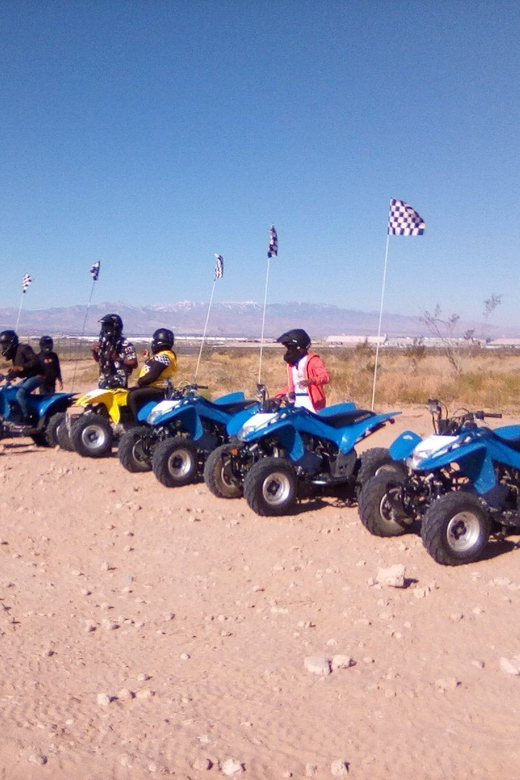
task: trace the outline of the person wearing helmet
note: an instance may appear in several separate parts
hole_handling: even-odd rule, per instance
[[[330,383],[330,376],[321,358],[316,354],[308,351],[312,340],[304,329],[292,329],[283,334],[276,340],[285,346],[284,360],[287,364],[288,382],[286,386],[275,395],[281,397],[289,393],[294,393],[295,405],[303,407],[315,412],[325,407],[326,401],[324,390],[324,385]]]
[[[168,381],[177,370],[177,357],[173,350],[174,342],[174,333],[166,328],[159,328],[153,333],[150,352],[147,350],[143,353],[146,360],[140,372],[136,387],[130,389],[127,404],[135,419],[137,419],[137,412],[144,404],[152,400],[161,401],[164,397]]]
[[[5,330],[0,333],[0,351],[5,360],[12,360],[12,367],[7,370],[8,379],[20,378],[22,380],[17,385],[16,400],[20,407],[24,424],[31,424],[32,420],[28,404],[28,395],[42,385],[45,379],[43,368],[38,357],[29,344],[21,344],[15,330]]]
[[[52,337],[48,336],[42,336],[39,341],[40,351],[37,355],[44,369],[45,377],[44,383],[40,386],[39,393],[44,394],[55,393],[56,389],[56,382],[58,382],[61,390],[63,390],[63,383],[62,379],[60,361],[57,353],[52,350],[54,346]]]
[[[98,386],[103,389],[110,388],[127,388],[130,374],[138,365],[136,352],[133,344],[123,336],[123,323],[121,317],[116,314],[108,314],[99,320],[101,327],[99,341],[92,348],[93,359],[99,364],[99,377]]]

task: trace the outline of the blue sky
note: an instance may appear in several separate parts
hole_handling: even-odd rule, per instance
[[[93,300],[139,304],[210,299],[215,251],[223,255],[226,269],[213,300],[263,300],[269,225],[274,222],[279,235],[280,257],[272,262],[268,301],[328,302],[347,308],[375,311],[379,308],[389,202],[392,196],[409,202],[428,224],[423,237],[390,237],[385,310],[415,315],[441,304],[444,312],[481,320],[485,301],[492,293],[504,296],[491,321],[520,325],[520,139],[520,6],[519,2],[367,0],[153,0],[1,0],[0,9],[0,260],[2,267],[0,306],[18,306],[24,272],[35,277],[23,303],[29,309],[87,303],[90,292],[90,265],[100,259],[103,267]]]

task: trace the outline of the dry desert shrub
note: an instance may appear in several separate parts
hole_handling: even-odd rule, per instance
[[[464,406],[471,409],[483,408],[489,411],[520,412],[520,355],[510,351],[477,351],[464,353],[461,359],[462,371],[455,373],[445,354],[428,351],[418,354],[404,350],[381,350],[379,355],[375,410],[427,403],[428,398],[437,398],[452,406]],[[205,347],[201,359],[197,379],[198,383],[209,386],[208,396],[214,398],[240,389],[249,397],[255,397],[259,375],[260,344],[247,347]],[[375,351],[368,345],[364,344],[352,349],[316,347],[331,373],[331,384],[326,388],[328,404],[354,400],[358,406],[369,407],[371,401],[375,356]],[[89,350],[83,350],[82,359],[63,360],[66,389],[83,390],[97,386],[97,366],[89,356]],[[286,384],[286,367],[281,346],[264,345],[261,378],[272,396]],[[177,346],[179,369],[174,381],[177,386],[194,382],[199,350],[181,344]],[[135,384],[139,372],[133,372],[130,384]],[[70,384],[75,373],[74,389]]]

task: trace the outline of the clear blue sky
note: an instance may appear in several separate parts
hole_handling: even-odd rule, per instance
[[[391,237],[385,309],[415,315],[440,303],[445,312],[482,320],[483,301],[493,293],[504,296],[491,321],[520,324],[520,2],[441,0],[429,3],[397,0],[46,0],[0,0],[0,260],[2,267],[0,306],[19,306],[22,274],[29,271],[35,279],[23,302],[28,309],[86,303],[90,293],[90,265],[101,259],[102,271],[94,301],[123,301],[136,305],[183,300],[210,300],[215,251],[224,255],[225,273],[213,300],[262,300],[269,226],[273,221],[279,234],[280,257],[271,263],[269,301],[329,302],[347,308],[376,311],[379,307],[389,201],[392,196],[409,202],[428,224],[422,238]]]

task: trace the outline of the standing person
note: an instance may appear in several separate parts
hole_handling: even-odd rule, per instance
[[[24,424],[31,424],[32,420],[28,404],[28,396],[45,382],[45,377],[43,367],[38,357],[29,344],[20,344],[18,336],[14,330],[5,330],[0,333],[0,348],[2,356],[7,360],[11,360],[13,365],[8,370],[7,375],[9,379],[19,378],[23,380],[17,384],[16,400],[20,407],[22,414],[22,420]]]
[[[39,387],[39,394],[51,394],[56,392],[56,382],[58,382],[61,390],[63,390],[63,385],[60,362],[58,355],[53,350],[54,345],[52,337],[48,336],[42,336],[39,341],[40,351],[37,356],[42,364],[44,369],[45,377],[44,383]]]
[[[127,388],[130,374],[138,365],[137,357],[134,345],[123,336],[123,323],[121,317],[116,314],[107,314],[100,320],[101,326],[99,342],[92,347],[93,358],[99,365],[99,376],[98,387],[102,389],[113,388]]]
[[[154,400],[158,402],[164,398],[168,381],[177,370],[177,356],[173,350],[174,342],[174,333],[166,328],[160,328],[153,333],[151,345],[151,355],[146,349],[143,355],[147,358],[140,372],[136,387],[130,389],[127,403],[136,421],[137,419],[137,411],[149,401]]]
[[[315,413],[326,406],[326,400],[324,390],[324,385],[330,383],[330,376],[321,358],[316,354],[308,351],[311,343],[309,335],[302,329],[292,329],[283,334],[276,340],[286,348],[284,359],[287,364],[288,382],[286,386],[277,393],[276,397],[281,397],[289,393],[295,393],[295,405],[303,407]]]

